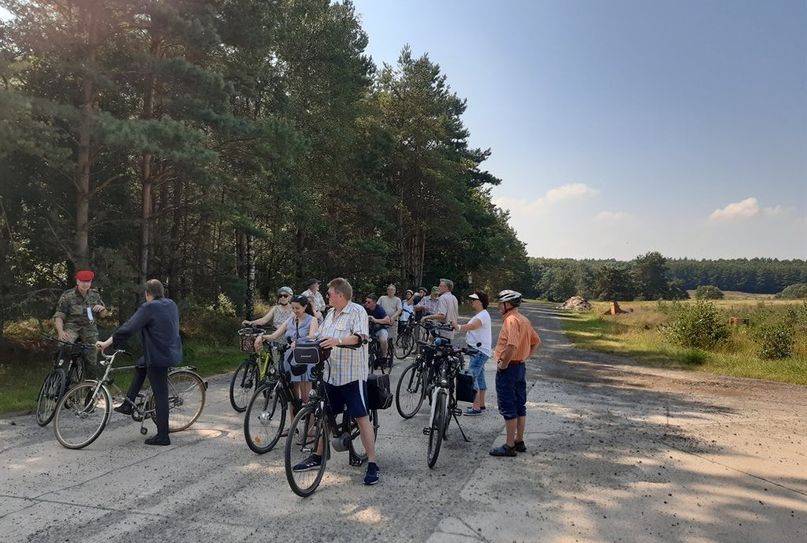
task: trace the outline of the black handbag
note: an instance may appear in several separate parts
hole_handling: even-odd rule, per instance
[[[474,379],[473,375],[464,371],[460,371],[457,375],[456,381],[455,394],[457,401],[473,403],[477,391],[474,388]]]
[[[318,339],[309,337],[300,337],[295,342],[295,346],[293,350],[293,357],[295,364],[302,365],[315,365],[328,359],[331,350],[322,348]]]
[[[370,374],[367,381],[368,391],[368,405],[369,409],[381,410],[389,408],[392,404],[393,400],[393,394],[391,391],[389,374]]]

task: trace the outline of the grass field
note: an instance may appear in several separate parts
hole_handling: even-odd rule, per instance
[[[743,296],[739,293],[733,293],[728,299],[714,302],[727,321],[730,316],[749,319],[750,324],[732,327],[728,339],[712,350],[689,349],[673,345],[662,331],[662,326],[668,322],[670,312],[657,302],[620,302],[622,308],[631,312],[615,316],[603,315],[608,307],[608,303],[594,303],[592,312],[572,313],[569,320],[564,320],[564,331],[571,341],[580,348],[629,356],[646,365],[689,369],[723,375],[763,379],[807,385],[807,334],[802,333],[806,328],[804,302],[775,300],[758,296]],[[790,308],[799,309],[802,320],[798,324],[793,355],[785,359],[768,360],[758,357],[758,346],[752,330],[759,323],[780,318]]]

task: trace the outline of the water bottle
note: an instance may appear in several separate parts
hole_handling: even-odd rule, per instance
[[[343,432],[340,436],[336,436],[331,438],[331,446],[335,451],[339,452],[343,452],[348,450],[351,440],[350,434],[347,432]]]

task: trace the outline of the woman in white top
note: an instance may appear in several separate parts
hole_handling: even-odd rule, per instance
[[[414,294],[412,290],[407,290],[403,299],[402,300],[402,309],[401,313],[399,317],[399,332],[401,330],[414,314],[414,309],[413,298]]]
[[[481,415],[486,408],[485,401],[486,385],[484,371],[485,364],[491,354],[492,339],[491,320],[490,316],[486,309],[488,305],[489,299],[486,293],[481,291],[476,291],[469,296],[473,308],[476,313],[467,324],[455,325],[455,330],[466,332],[466,342],[468,347],[475,349],[479,352],[470,359],[469,369],[474,378],[474,388],[477,392],[472,406],[466,409],[465,415],[470,416]]]
[[[290,303],[293,292],[290,287],[285,286],[278,289],[278,303],[271,308],[263,317],[253,320],[246,320],[242,321],[242,326],[264,326],[270,323],[277,329],[292,316],[292,311]]]

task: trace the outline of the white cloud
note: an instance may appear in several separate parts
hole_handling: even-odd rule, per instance
[[[767,207],[762,209],[762,213],[767,217],[780,217],[790,214],[791,209],[784,207],[780,205],[777,205],[773,207]]]
[[[760,210],[757,198],[750,197],[738,202],[729,204],[723,208],[713,211],[708,218],[713,221],[727,221],[751,218],[759,214]]]
[[[597,196],[600,191],[582,183],[569,183],[550,189],[543,196],[531,201],[522,198],[500,197],[493,197],[494,204],[502,208],[515,212],[519,211],[529,213],[533,213],[565,201],[578,200]]]
[[[595,221],[608,222],[617,222],[622,221],[630,217],[629,213],[624,212],[600,211],[595,217]]]

